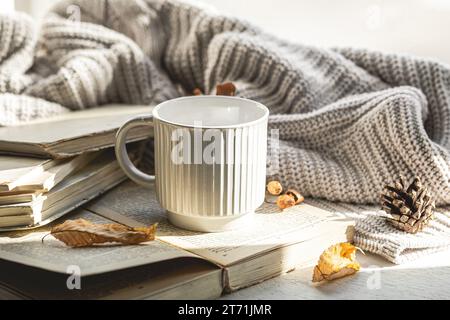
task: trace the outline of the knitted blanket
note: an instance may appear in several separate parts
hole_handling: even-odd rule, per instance
[[[330,200],[366,204],[377,203],[382,187],[402,175],[409,179],[419,175],[435,196],[438,205],[450,204],[450,67],[433,60],[349,48],[325,49],[283,41],[243,21],[188,2],[148,0],[78,0],[59,2],[47,16],[38,32],[35,23],[25,15],[1,16],[0,43],[0,125],[11,125],[34,119],[108,103],[153,104],[191,92],[197,87],[207,94],[213,93],[216,83],[232,81],[238,86],[238,95],[259,101],[269,107],[271,114],[269,122],[270,129],[278,129],[280,139],[278,152],[270,152],[269,172],[285,184],[299,189],[305,196]],[[403,233],[393,236],[394,232],[377,213],[360,215],[355,240],[363,249],[381,253],[393,262],[404,261],[398,257],[417,248],[439,250],[450,246],[450,227],[445,214],[438,215],[436,222],[443,228],[428,228],[429,237],[412,237]],[[398,251],[379,249],[385,247],[404,248]],[[275,140],[271,137],[269,146],[273,146]]]

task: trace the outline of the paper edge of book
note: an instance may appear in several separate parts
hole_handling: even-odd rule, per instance
[[[98,151],[113,146],[109,140],[106,144],[97,143],[97,145],[91,148],[81,149],[78,151],[62,152],[52,150],[52,146],[60,145],[65,143],[93,137],[107,137],[114,133],[119,129],[120,125],[113,128],[103,129],[89,133],[53,141],[28,142],[26,141],[13,141],[0,138],[1,153],[11,155],[24,155],[42,157],[50,156],[51,158],[60,159],[74,156],[85,152]],[[103,113],[106,114],[113,109],[121,111],[123,108],[124,112],[117,112],[110,117],[118,116],[127,117],[131,119],[135,117],[142,116],[150,117],[154,106],[118,104],[114,105],[108,105],[90,109],[71,112],[72,114],[89,113],[95,113],[86,118],[94,119]],[[38,120],[23,124],[22,126],[29,126],[35,124],[42,124],[54,122],[63,122],[70,119],[65,119],[66,114],[44,119]],[[142,133],[135,137],[126,141],[128,142],[136,142],[151,137],[147,128],[147,134]],[[21,149],[27,148],[28,150],[17,150],[18,145],[22,146]],[[84,118],[75,116],[74,120],[81,120]],[[103,109],[109,107],[108,112]],[[13,128],[20,128],[20,125]],[[100,111],[100,114],[94,114]],[[140,130],[137,127],[135,131]],[[127,122],[124,119],[123,123]]]

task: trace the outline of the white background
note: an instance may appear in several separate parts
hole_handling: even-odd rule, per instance
[[[297,42],[325,46],[347,46],[364,47],[379,50],[400,52],[432,57],[450,63],[450,0],[298,0],[200,0],[214,6],[227,13],[239,16],[256,24],[281,37]],[[37,18],[41,18],[47,10],[56,0],[0,0],[0,11],[12,11],[15,4],[16,9],[28,12]]]

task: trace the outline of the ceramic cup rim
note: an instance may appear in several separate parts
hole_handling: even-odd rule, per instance
[[[252,100],[244,98],[239,97],[223,96],[209,96],[206,95],[202,96],[194,96],[182,97],[168,100],[159,104],[154,108],[152,112],[153,118],[161,122],[179,127],[189,128],[208,129],[230,129],[246,127],[250,127],[258,124],[267,120],[269,116],[269,110],[266,106],[259,102]],[[195,101],[196,100],[205,100],[203,99],[220,100],[227,100],[231,101],[238,102],[238,106],[242,106],[244,102],[245,104],[251,103],[254,107],[263,111],[263,114],[258,118],[254,120],[230,125],[191,125],[180,123],[181,122],[172,121],[162,117],[159,113],[161,109],[168,106],[168,105],[182,101],[189,100]],[[195,104],[192,105],[195,107]]]

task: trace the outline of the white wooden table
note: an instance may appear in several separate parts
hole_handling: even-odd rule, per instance
[[[298,269],[284,275],[222,297],[224,299],[347,299],[450,299],[450,252],[442,252],[414,262],[398,266],[390,263],[380,257],[370,254],[365,256],[358,254],[358,260],[362,266],[361,271],[355,275],[330,282],[317,285],[311,282],[312,271],[313,267]]]

